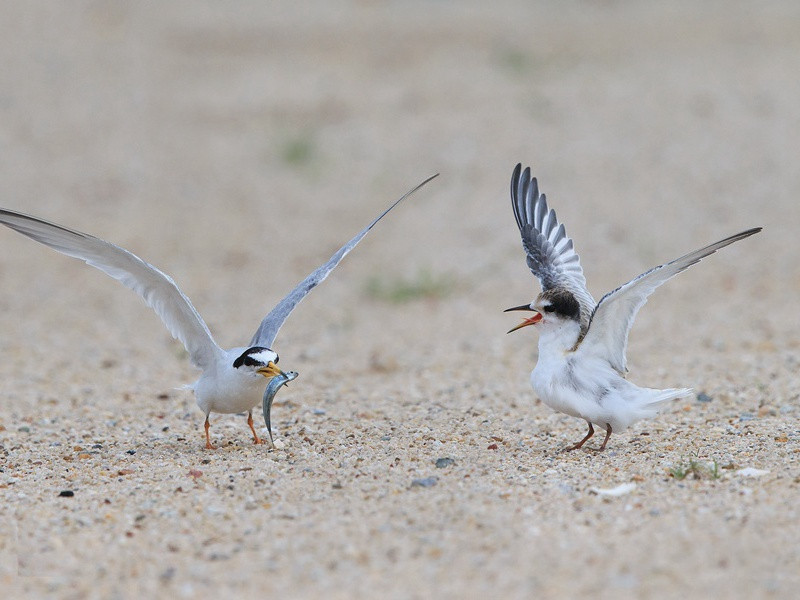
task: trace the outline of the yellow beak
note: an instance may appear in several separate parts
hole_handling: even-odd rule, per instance
[[[284,374],[282,370],[276,366],[274,362],[270,361],[265,367],[260,368],[257,372],[265,377],[269,378]]]

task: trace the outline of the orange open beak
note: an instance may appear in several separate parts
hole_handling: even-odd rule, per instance
[[[527,304],[507,309],[503,312],[518,311],[530,311],[535,313],[532,317],[525,319],[523,322],[509,330],[507,333],[511,333],[526,326],[533,325],[539,322],[542,318],[542,314],[529,306],[531,305]]]

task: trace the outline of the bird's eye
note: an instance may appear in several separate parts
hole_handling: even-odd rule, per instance
[[[544,312],[549,313],[551,313],[555,311],[555,307],[552,305],[548,305],[543,307]]]

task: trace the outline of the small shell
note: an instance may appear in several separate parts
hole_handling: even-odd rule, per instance
[[[636,484],[629,482],[630,483],[625,483],[609,489],[595,488],[590,488],[589,491],[601,496],[614,497],[625,495],[631,492],[636,488]]]

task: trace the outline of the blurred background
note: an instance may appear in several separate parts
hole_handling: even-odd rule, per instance
[[[392,199],[429,174],[441,172],[443,176],[391,217],[355,260],[377,274],[450,278],[472,290],[504,284],[523,296],[532,292],[508,210],[507,183],[515,162],[530,164],[576,241],[592,286],[619,284],[642,269],[752,224],[769,227],[762,239],[731,251],[722,261],[758,251],[778,261],[790,252],[774,238],[798,224],[796,159],[800,81],[795,75],[798,17],[794,3],[671,3],[667,6],[609,1],[549,3],[362,2],[318,3],[7,3],[2,10],[2,73],[0,81],[0,194],[4,205],[72,225],[129,246],[176,276],[190,294],[221,294],[204,309],[220,315],[241,310],[249,328],[253,318]],[[264,271],[251,296],[236,298],[240,282],[191,281],[205,270],[238,264]],[[797,283],[795,260],[788,260],[789,273],[761,264],[757,272]],[[19,258],[71,268],[25,249]]]
[[[324,294],[313,294],[305,319],[354,303],[353,287],[375,296],[404,284],[452,296],[442,326],[460,328],[459,312],[478,306],[494,329],[507,323],[497,310],[534,294],[508,208],[507,185],[514,163],[529,163],[575,240],[595,296],[649,267],[752,224],[768,227],[762,238],[728,251],[694,279],[695,285],[734,264],[759,281],[738,277],[736,285],[798,288],[798,271],[790,245],[798,222],[796,158],[800,87],[796,73],[798,13],[793,2],[656,4],[604,1],[486,4],[479,2],[129,3],[97,2],[5,4],[2,8],[0,99],[0,196],[4,205],[88,231],[132,249],[173,275],[212,323],[235,319],[228,345],[249,334],[255,321],[300,278],[405,189],[436,171],[443,176],[397,211],[345,265]],[[22,266],[4,260],[3,269],[75,269],[75,278],[97,278],[12,238],[2,241]],[[774,307],[760,302],[757,318],[769,319]],[[290,323],[287,336],[303,331],[301,322]]]
[[[652,386],[692,386],[728,396],[738,408],[795,403],[798,332],[800,189],[800,4],[792,1],[728,2],[518,1],[358,0],[325,2],[254,2],[142,1],[2,2],[0,10],[0,205],[85,231],[126,247],[173,276],[224,346],[246,344],[263,315],[302,278],[406,190],[437,171],[442,175],[395,210],[290,317],[275,344],[284,366],[303,373],[292,398],[301,406],[324,404],[332,420],[372,408],[394,420],[401,400],[412,426],[428,427],[430,403],[461,410],[477,405],[530,431],[574,439],[573,425],[536,404],[526,380],[536,355],[534,334],[504,337],[516,320],[500,311],[533,299],[539,288],[527,269],[507,196],[514,164],[530,165],[580,252],[590,289],[596,298],[646,269],[750,226],[764,226],[763,234],[726,249],[660,290],[637,320],[629,346],[632,380]],[[153,412],[154,395],[195,378],[180,348],[134,295],[92,270],[3,229],[0,236],[0,375],[7,383],[0,415],[8,421],[43,409],[94,423],[92,414]],[[194,436],[200,419],[190,394],[183,394],[172,411],[186,416],[185,434]],[[273,415],[291,432],[291,406],[277,406]]]

